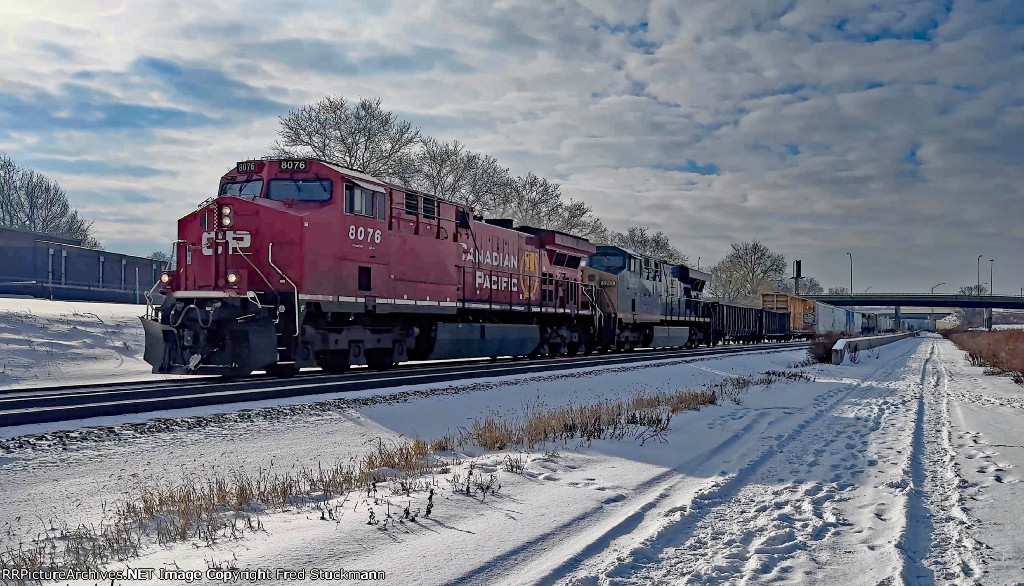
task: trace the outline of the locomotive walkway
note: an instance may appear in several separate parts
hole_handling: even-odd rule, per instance
[[[235,403],[299,397],[480,378],[542,373],[652,361],[662,361],[703,356],[754,353],[769,350],[787,350],[809,346],[805,341],[663,351],[638,351],[632,353],[512,362],[462,361],[431,364],[407,364],[388,371],[355,370],[341,375],[303,374],[291,379],[272,379],[256,377],[226,381],[215,378],[200,378],[181,381],[163,381],[40,388],[0,392],[0,427],[45,423]]]

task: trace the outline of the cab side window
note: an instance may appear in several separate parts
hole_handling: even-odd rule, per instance
[[[378,216],[378,208],[378,203],[383,200],[383,194],[350,184],[345,185],[345,213],[373,218]]]

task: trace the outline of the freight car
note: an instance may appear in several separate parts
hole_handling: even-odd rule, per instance
[[[159,372],[244,376],[256,368],[287,377],[300,367],[317,365],[332,373],[359,362],[383,370],[400,361],[506,355],[523,356],[574,354],[592,347],[592,294],[581,280],[581,260],[597,250],[589,241],[556,231],[529,227],[512,228],[510,220],[482,220],[468,207],[380,181],[357,171],[318,160],[263,160],[240,162],[221,178],[218,195],[178,221],[177,270],[162,273],[164,301],[143,319],[146,341],[145,359]]]
[[[864,334],[877,334],[895,331],[892,318],[872,313],[864,313],[862,316],[862,325],[861,332]]]
[[[790,328],[794,338],[809,338],[826,333],[860,333],[863,328],[863,317],[860,312],[834,306],[784,293],[763,293],[762,298],[762,308],[778,312],[788,311],[790,319]]]

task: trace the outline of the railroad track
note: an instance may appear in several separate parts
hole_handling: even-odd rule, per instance
[[[773,350],[799,349],[810,345],[805,342],[720,346],[711,348],[659,351],[649,350],[622,354],[516,361],[465,360],[431,364],[406,364],[387,371],[353,370],[347,373],[330,375],[319,372],[307,372],[290,379],[261,377],[227,380],[207,377],[183,380],[167,380],[11,390],[0,393],[0,427],[5,427],[224,404],[327,394],[490,377],[542,373],[652,361],[666,361],[682,358],[751,353]]]

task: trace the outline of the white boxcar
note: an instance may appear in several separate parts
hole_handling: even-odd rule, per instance
[[[816,302],[816,319],[815,330],[816,334],[833,333],[843,333],[860,334],[863,319],[860,312],[830,305],[820,302]]]

